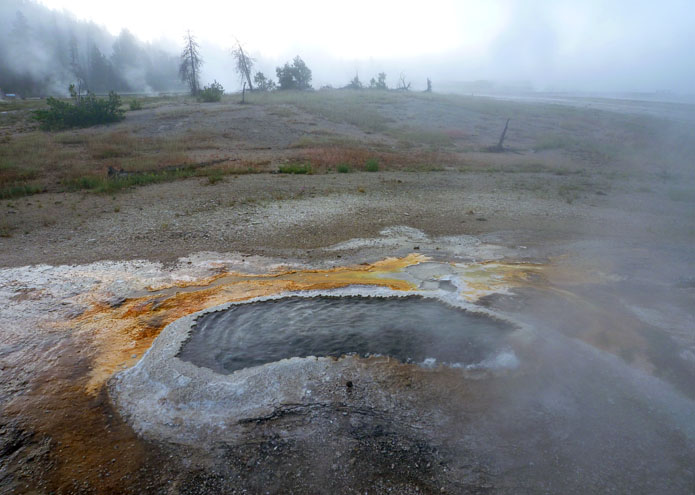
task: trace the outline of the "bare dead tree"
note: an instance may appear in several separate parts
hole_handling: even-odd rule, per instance
[[[506,136],[506,133],[508,129],[508,125],[510,121],[509,117],[506,121],[504,128],[497,144],[497,145],[489,147],[488,150],[494,152],[500,152],[504,151],[503,143]]]
[[[245,81],[248,85],[249,90],[252,91],[253,87],[251,80],[251,74],[255,61],[255,60],[247,55],[244,51],[242,46],[237,39],[237,48],[232,51],[232,55],[236,62],[236,71],[239,75],[242,81]]]
[[[404,73],[401,73],[399,78],[399,82],[397,88],[399,90],[405,91],[409,91],[411,86],[411,82],[406,82]]]
[[[203,61],[199,54],[199,46],[189,29],[184,37],[184,48],[181,55],[181,63],[179,69],[179,75],[182,81],[188,85],[192,95],[197,95],[199,91],[199,77],[200,67]]]

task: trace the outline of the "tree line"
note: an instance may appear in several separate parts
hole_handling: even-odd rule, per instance
[[[92,93],[105,94],[111,91],[136,93],[180,91],[187,87],[192,94],[215,101],[224,91],[217,81],[203,89],[200,84],[202,59],[196,37],[189,31],[185,37],[182,53],[178,57],[155,45],[141,42],[125,29],[116,37],[93,23],[77,20],[67,12],[55,12],[31,0],[3,0],[0,4],[0,91],[25,96],[44,96],[65,94],[65,89],[73,84],[78,95]],[[299,55],[277,68],[273,77],[255,69],[256,61],[239,41],[231,52],[232,61],[244,89],[266,91],[293,89],[303,90],[312,88],[312,71]],[[383,71],[364,86],[357,75],[344,87],[354,88],[388,89]],[[402,76],[397,89],[409,89],[410,85]]]
[[[253,70],[256,60],[248,55],[238,40],[237,45],[231,52],[234,62],[235,71],[238,75],[243,86],[243,91],[248,90],[272,91],[277,89],[284,90],[304,90],[311,89],[312,71],[299,56],[281,66],[276,68],[277,83],[259,70],[252,76]],[[201,90],[199,78],[203,60],[200,54],[199,46],[194,36],[189,30],[184,37],[183,49],[180,57],[179,74],[181,81],[187,85],[192,95],[198,95]],[[385,72],[380,72],[376,78],[371,78],[368,86],[364,85],[357,74],[344,88],[349,89],[371,89],[388,90]],[[397,88],[399,90],[410,90],[411,84],[401,73]],[[427,92],[432,92],[431,80],[427,78]],[[203,93],[209,91],[210,87],[202,88]],[[220,84],[215,81],[214,85]]]
[[[266,91],[294,89],[299,90],[311,89],[312,72],[300,56],[296,56],[293,60],[276,69],[278,84],[260,71],[253,73],[256,60],[248,55],[241,43],[237,41],[237,46],[230,52],[234,62],[234,67],[243,85],[243,89]],[[195,95],[207,91],[209,87],[201,88],[200,81],[201,67],[204,61],[200,53],[199,45],[194,35],[188,30],[184,37],[183,48],[180,56],[179,71],[179,76],[182,82],[186,84],[191,94]]]

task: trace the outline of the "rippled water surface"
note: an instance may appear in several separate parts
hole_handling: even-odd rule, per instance
[[[505,323],[449,306],[435,300],[413,297],[391,298],[347,297],[323,297],[313,298],[291,297],[282,299],[234,305],[225,310],[205,314],[198,318],[189,338],[183,345],[179,355],[181,359],[224,373],[292,357],[358,355],[363,357],[376,354],[391,356],[405,362],[434,362],[461,365],[474,365],[489,359],[505,349],[505,340],[512,327]]]

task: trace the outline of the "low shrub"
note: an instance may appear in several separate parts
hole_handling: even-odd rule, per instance
[[[287,174],[312,174],[312,170],[311,165],[307,164],[300,164],[294,163],[296,164],[291,164],[283,165],[279,167],[279,172]]]
[[[64,101],[51,97],[47,98],[48,109],[34,110],[34,118],[39,121],[42,129],[47,130],[59,130],[80,127],[87,127],[121,121],[124,117],[124,111],[120,108],[121,104],[120,96],[114,92],[110,92],[107,99],[100,99],[90,92],[85,96],[78,96],[71,86],[72,102]]]
[[[371,158],[366,161],[365,168],[366,172],[377,172],[379,168],[379,164],[377,159],[373,158]]]
[[[141,110],[143,108],[141,103],[139,100],[133,99],[132,99],[129,104],[129,107],[131,111]]]
[[[348,173],[350,172],[350,168],[349,167],[347,164],[339,164],[336,169],[338,173]]]
[[[224,181],[224,178],[223,171],[219,170],[213,170],[209,172],[207,176],[209,185],[213,185],[219,182],[220,182]]]
[[[198,96],[198,100],[202,102],[219,102],[224,94],[224,89],[222,85],[215,80],[210,86],[206,86],[199,92]]]

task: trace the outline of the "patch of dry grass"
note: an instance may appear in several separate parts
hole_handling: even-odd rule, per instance
[[[331,134],[329,135],[306,135],[301,137],[296,141],[290,145],[290,148],[309,148],[331,146],[344,148],[364,146],[363,142],[357,139],[351,137],[343,136],[336,134]]]
[[[454,143],[452,137],[447,133],[443,131],[424,129],[412,127],[402,127],[395,129],[389,129],[387,134],[398,140],[399,145],[407,149],[410,148],[423,146],[433,149],[450,148]]]
[[[141,138],[126,130],[104,132],[69,132],[53,134],[39,131],[4,137],[0,152],[0,198],[21,196],[45,190],[54,191],[72,189],[81,184],[86,187],[106,178],[109,167],[131,173],[155,173],[192,165],[188,151],[204,146],[207,141],[200,135],[193,135],[183,139]]]
[[[346,166],[351,170],[364,171],[367,163],[371,160],[377,160],[381,171],[392,171],[396,170],[407,171],[425,171],[442,170],[442,164],[459,164],[460,160],[457,156],[449,154],[430,152],[389,152],[357,147],[353,148],[331,147],[317,147],[303,150],[300,155],[300,160],[311,164],[314,173],[324,173],[336,170],[340,166]]]
[[[392,119],[373,106],[374,103],[388,103],[393,101],[395,94],[378,91],[319,91],[315,92],[297,91],[276,91],[271,93],[263,94],[257,93],[249,99],[253,102],[268,105],[292,105],[314,115],[336,123],[345,123],[353,125],[366,132],[372,133],[385,131]]]
[[[663,168],[663,177],[692,177],[690,159],[695,152],[695,136],[691,130],[654,118],[555,105],[520,103],[483,98],[388,91],[336,91],[253,93],[247,95],[248,106],[237,105],[237,95],[225,97],[221,104],[204,108],[187,96],[142,99],[146,108],[131,120],[117,126],[52,133],[36,132],[27,127],[6,125],[0,120],[0,199],[40,192],[80,188],[103,190],[200,175],[215,183],[221,175],[275,171],[278,163],[294,161],[310,164],[314,174],[343,170],[363,171],[368,160],[378,159],[379,170],[439,170],[446,166],[464,171],[549,174],[573,176],[584,170],[610,178],[609,174],[653,171],[655,167]],[[229,147],[238,145],[231,131],[238,123],[213,124],[241,118],[236,112],[248,113],[251,105],[262,105],[266,114],[278,117],[294,136],[306,131],[305,112],[322,119],[322,124],[283,150],[264,146],[254,151],[254,132],[244,137],[250,144],[232,155]],[[483,145],[495,144],[507,116],[512,119],[507,144],[515,153],[482,153]],[[46,102],[15,103],[16,119]],[[364,132],[344,132],[325,121],[352,125]],[[108,168],[125,171],[115,180],[106,178]],[[573,202],[573,190],[562,191]],[[170,134],[161,135],[161,128],[171,128]],[[216,118],[198,118],[202,113]],[[373,134],[365,140],[364,133]]]

